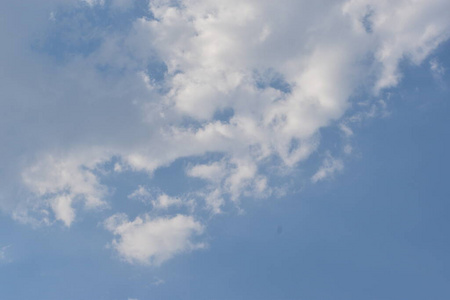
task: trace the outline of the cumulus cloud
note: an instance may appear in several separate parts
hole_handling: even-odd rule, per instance
[[[76,221],[79,208],[89,210],[108,207],[108,195],[115,190],[100,179],[111,175],[144,172],[151,176],[181,158],[192,158],[185,170],[186,176],[201,181],[204,185],[187,196],[164,191],[150,200],[160,213],[168,208],[182,208],[186,198],[193,199],[213,214],[222,212],[227,203],[238,205],[242,198],[274,197],[281,188],[273,185],[275,177],[299,167],[319,149],[321,128],[339,125],[346,139],[353,135],[351,125],[363,119],[383,115],[387,104],[379,98],[384,89],[395,87],[401,79],[400,63],[403,59],[419,65],[450,34],[449,1],[443,0],[343,0],[339,1],[201,0],[154,0],[139,11],[136,1],[84,1],[87,5],[74,0],[65,2],[25,0],[28,5],[2,4],[0,34],[5,45],[0,51],[2,58],[0,71],[2,116],[0,130],[1,178],[0,207],[25,223],[41,219],[43,224],[52,224],[55,219],[69,226]],[[169,242],[172,253],[195,247],[187,242],[191,233],[199,231],[192,216],[155,219],[139,218],[131,222],[123,220],[108,230],[120,237],[112,244],[126,260],[160,262],[166,259],[160,250],[139,243],[138,238],[155,238],[150,228],[158,224],[184,224],[186,231],[173,239],[185,242]],[[343,168],[343,160],[328,156],[311,181],[322,180]],[[105,24],[92,17],[97,14],[125,20]],[[149,198],[148,191],[138,186],[129,198]],[[352,100],[362,89],[367,98],[363,107]],[[351,146],[343,146],[345,154],[351,154]],[[18,13],[30,22],[19,22]],[[350,108],[356,110],[350,117],[346,115]],[[107,224],[119,218],[117,214]],[[137,15],[130,19],[131,10]]]
[[[118,214],[107,219],[104,224],[106,228],[119,238],[112,241],[112,246],[122,258],[131,263],[139,263],[153,265],[158,265],[177,254],[203,248],[206,246],[205,243],[195,242],[194,238],[202,234],[204,230],[203,225],[190,216],[178,215],[173,217],[152,219],[147,214],[142,217],[138,217],[133,221],[128,221],[126,215]]]

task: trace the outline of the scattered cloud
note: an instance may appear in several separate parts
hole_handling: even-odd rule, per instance
[[[195,205],[193,198],[188,196],[172,197],[158,190],[157,191],[153,191],[143,186],[137,186],[139,187],[128,196],[129,199],[138,200],[144,203],[152,204],[153,209],[158,210],[167,210],[170,208],[174,207],[176,208],[185,207],[193,209]]]
[[[155,278],[155,279],[152,283],[152,285],[157,286],[164,284],[165,284],[165,280],[163,280],[159,278]]]
[[[434,76],[439,79],[445,74],[446,70],[439,62],[436,58],[432,58],[434,59],[430,60],[430,68]]]
[[[343,170],[344,166],[343,162],[341,159],[337,159],[328,154],[326,158],[323,161],[322,165],[316,173],[312,176],[311,181],[314,183],[321,181],[333,175],[337,172]]]
[[[354,134],[351,128],[347,125],[342,123],[340,126],[341,131],[345,134],[345,136],[349,137],[353,135]]]
[[[25,0],[25,9],[17,19],[9,9],[2,10],[0,36],[5,42],[0,55],[9,58],[1,63],[1,110],[5,112],[0,128],[1,147],[0,208],[22,222],[53,224],[55,219],[68,227],[76,221],[79,211],[111,207],[109,195],[115,190],[102,177],[140,172],[154,177],[158,170],[180,159],[191,159],[184,175],[204,183],[188,197],[162,190],[155,198],[141,185],[128,198],[151,201],[155,214],[166,214],[168,208],[180,209],[191,200],[214,215],[222,212],[228,203],[238,206],[242,199],[274,196],[287,188],[276,184],[278,177],[290,173],[271,171],[300,169],[320,147],[322,129],[337,124],[344,136],[342,148],[347,155],[353,153],[348,141],[353,135],[353,125],[365,119],[389,115],[386,102],[380,99],[386,89],[396,87],[402,76],[399,63],[405,59],[417,65],[450,36],[449,0],[390,1],[384,0],[298,1],[242,0],[164,0],[150,1],[144,12],[126,17],[127,25],[97,22],[100,16],[117,16],[130,13],[131,1],[84,0],[87,5],[76,5],[70,1],[60,6],[50,0],[38,1]],[[159,264],[177,253],[198,248],[189,238],[205,230],[196,220],[198,211],[190,211],[188,216],[139,217],[131,222],[118,213],[106,221],[107,227],[117,238],[112,245],[126,261]],[[311,180],[317,183],[343,169],[343,161],[329,155]],[[445,71],[440,63],[432,60],[429,67],[436,75]],[[44,11],[45,18],[41,20],[35,10]],[[5,28],[15,28],[14,36]],[[160,240],[168,245],[152,245]]]
[[[180,198],[176,197],[171,197],[166,194],[162,194],[158,196],[157,199],[152,201],[153,207],[157,209],[167,209],[170,207],[175,206],[179,206],[183,205],[183,201]]]
[[[139,185],[138,188],[129,195],[128,194],[128,199],[132,199],[137,200],[144,202],[148,201],[152,196],[149,190],[143,186]]]
[[[68,228],[75,219],[75,212],[72,205],[76,201],[82,202],[86,208],[97,208],[105,205],[103,198],[106,192],[106,188],[101,185],[93,171],[98,161],[91,162],[90,169],[86,160],[82,165],[74,156],[70,159],[59,159],[52,156],[48,156],[26,170],[22,175],[23,182],[28,186],[29,190],[42,199],[46,199],[45,204],[47,204],[53,212],[57,220],[61,220]]]
[[[178,215],[171,217],[163,218],[163,217],[152,219],[148,214],[142,217],[138,217],[133,221],[129,221],[125,214],[117,214],[107,219],[104,224],[106,228],[119,238],[113,240],[111,245],[123,259],[131,263],[138,263],[150,265],[158,265],[178,254],[204,248],[207,244],[194,241],[196,237],[202,235],[204,229],[203,225],[190,216]]]
[[[0,248],[0,263],[3,263],[10,262],[10,259],[8,253],[8,249],[12,246],[10,245],[6,246],[4,246]]]

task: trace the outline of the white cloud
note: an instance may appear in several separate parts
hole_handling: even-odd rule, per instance
[[[158,196],[157,199],[152,201],[153,207],[157,209],[168,209],[169,207],[176,206],[181,206],[183,205],[183,201],[180,198],[176,197],[171,197],[166,194],[162,194]]]
[[[22,174],[24,182],[35,195],[48,199],[48,203],[55,215],[56,219],[63,221],[65,225],[69,227],[75,218],[75,212],[72,206],[73,202],[78,200],[83,202],[85,207],[89,209],[97,208],[105,205],[103,198],[106,192],[104,187],[99,183],[97,178],[89,167],[94,168],[98,161],[92,161],[89,165],[84,156],[82,165],[74,156],[69,159],[59,159],[52,156],[49,156],[29,168]]]
[[[428,1],[416,1],[412,2],[407,0],[391,1],[352,0],[346,2],[343,7],[343,11],[353,16],[354,28],[364,34],[361,20],[367,12],[368,8],[373,12],[371,18],[373,40],[377,42],[375,45],[375,57],[382,66],[382,70],[375,88],[377,90],[388,87],[394,86],[398,83],[401,76],[398,66],[399,61],[406,57],[418,65],[434,49],[443,41],[449,38],[449,31],[450,21],[441,11],[449,8],[449,2],[440,0]]]
[[[9,248],[12,246],[10,245],[6,246],[4,246],[0,248],[0,263],[5,262],[10,262],[10,259],[8,253],[7,253]]]
[[[213,214],[218,214],[222,212],[222,207],[225,203],[224,197],[224,193],[221,188],[216,188],[206,192],[200,193],[200,196],[205,200],[206,206]]]
[[[147,215],[137,218],[130,222],[125,215],[119,214],[111,217],[105,221],[105,227],[119,238],[112,241],[112,246],[122,258],[131,263],[139,263],[153,265],[158,265],[176,255],[182,253],[206,247],[204,243],[194,241],[195,237],[201,235],[205,227],[190,216],[178,215],[174,217],[160,218],[152,219]]]
[[[430,68],[432,72],[435,77],[440,78],[444,75],[446,71],[445,69],[439,62],[435,57],[434,59],[430,60]]]
[[[354,134],[352,130],[347,124],[341,123],[340,126],[341,131],[348,137],[352,136]]]
[[[133,199],[138,200],[145,203],[151,203],[154,209],[159,210],[166,210],[172,207],[179,208],[184,206],[189,208],[192,210],[195,205],[194,200],[186,196],[182,197],[172,197],[166,194],[159,191],[155,192],[156,191],[151,191],[147,188],[143,186],[140,186],[128,196],[129,199]]]
[[[319,181],[321,181],[331,176],[337,172],[342,170],[344,167],[343,161],[341,159],[337,159],[328,154],[326,158],[323,161],[322,165],[317,172],[313,175],[311,179],[313,183],[315,183]]]
[[[60,196],[57,196],[52,199],[51,203],[51,207],[53,210],[55,214],[56,219],[63,221],[68,228],[74,220],[75,218],[75,213],[73,208],[72,207],[72,203],[73,199],[70,196],[64,195]]]
[[[187,175],[193,177],[197,177],[206,180],[216,182],[220,182],[226,176],[227,168],[226,164],[222,162],[214,162],[210,164],[200,164],[193,166],[187,170]]]
[[[151,198],[151,194],[148,189],[143,186],[138,186],[138,188],[129,195],[128,196],[129,199],[136,199],[145,202],[150,198]]]

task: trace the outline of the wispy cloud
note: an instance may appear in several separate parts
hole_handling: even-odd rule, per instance
[[[446,70],[439,62],[436,58],[432,58],[434,59],[430,60],[430,68],[433,74],[436,78],[441,79],[444,74],[445,74]]]
[[[6,263],[11,261],[11,259],[8,253],[8,249],[10,249],[12,245],[7,245],[9,246],[4,246],[0,248],[0,263]]]
[[[323,161],[322,165],[317,172],[313,175],[311,179],[313,183],[323,180],[333,175],[337,172],[343,170],[344,166],[343,162],[341,159],[337,159],[328,154],[326,158]]]

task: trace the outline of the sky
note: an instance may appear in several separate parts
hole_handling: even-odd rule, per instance
[[[269,0],[24,0],[0,2],[0,299],[86,299],[131,300],[168,299],[368,299],[379,300],[450,298],[450,193],[448,189],[450,119],[450,2],[446,0],[321,0],[317,1]]]

